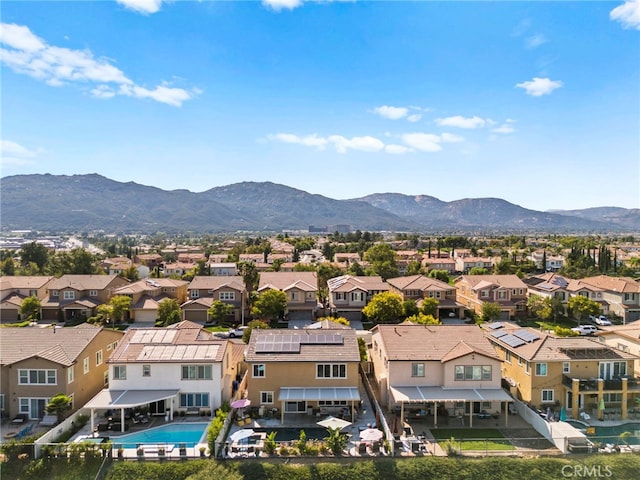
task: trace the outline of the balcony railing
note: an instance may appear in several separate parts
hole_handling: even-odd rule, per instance
[[[580,387],[579,388],[580,391],[590,391],[597,392],[599,379],[597,378],[579,378]],[[613,379],[603,380],[603,391],[622,391],[622,387],[623,381],[621,376]],[[640,378],[627,377],[627,390],[640,390]],[[563,385],[572,388],[573,384],[573,379],[577,377],[564,374],[563,377]]]

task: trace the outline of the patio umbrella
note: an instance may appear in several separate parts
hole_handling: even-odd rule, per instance
[[[255,434],[255,431],[252,429],[242,429],[235,432],[229,436],[229,439],[233,442],[237,442],[241,440],[249,437]]]
[[[327,428],[343,430],[342,429],[352,424],[350,422],[331,416],[330,416],[325,419],[317,422],[317,424]]]
[[[239,399],[232,402],[231,402],[230,406],[233,408],[239,408],[237,409],[248,407],[251,403],[250,399],[246,399],[242,398],[244,399]]]
[[[384,434],[381,430],[374,428],[369,428],[360,432],[360,439],[364,441],[373,442],[380,440]]]
[[[560,421],[566,421],[566,413],[564,407],[562,407],[560,411],[559,418]]]

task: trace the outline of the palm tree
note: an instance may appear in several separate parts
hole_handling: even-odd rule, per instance
[[[64,394],[58,394],[51,398],[48,404],[46,405],[45,410],[47,414],[55,414],[59,423],[64,419],[65,413],[71,409],[72,398]]]

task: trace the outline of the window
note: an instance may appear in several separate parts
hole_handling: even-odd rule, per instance
[[[530,362],[527,361],[525,364],[525,370],[526,374],[530,374]]]
[[[51,297],[59,297],[59,291],[57,290],[52,290],[51,293]]]
[[[482,290],[481,292],[481,296],[482,298],[486,298],[489,297],[489,292],[486,290]]]
[[[536,363],[535,366],[535,375],[538,376],[546,376],[547,374],[547,364],[545,363]]]
[[[74,379],[74,367],[72,366],[67,369],[67,378],[68,384],[69,384],[73,383]]]
[[[145,377],[150,377],[151,375],[151,365],[142,365],[142,376]]]
[[[570,373],[570,362],[563,362],[563,373]]]
[[[498,298],[501,299],[506,299],[507,297],[507,292],[505,291],[499,291],[498,294]]]
[[[488,401],[489,402],[482,402],[481,404],[481,408],[487,410],[488,410],[492,408],[492,402]]]
[[[425,375],[424,363],[413,363],[412,366],[412,372],[411,376],[414,377],[424,377]]]
[[[180,396],[180,407],[188,408],[191,407],[209,407],[209,393],[181,393]]]
[[[505,360],[507,363],[511,363],[511,352],[508,350],[506,350],[505,353]]]
[[[364,301],[364,292],[352,292],[351,295],[351,301],[357,302],[361,302]]]
[[[89,292],[89,296],[92,297],[97,297],[98,295],[98,291],[96,290],[90,290]]]
[[[346,293],[344,292],[336,292],[334,294],[335,296],[335,300],[338,301],[346,300]]]
[[[5,409],[5,396],[4,394],[0,394],[0,411],[4,411]]]
[[[109,379],[108,370],[105,370],[103,376],[103,385],[106,387],[108,387],[109,383]]]
[[[603,393],[603,399],[605,403],[621,403],[622,401],[622,393]]]
[[[89,357],[85,357],[83,360],[83,373],[86,374],[89,372],[90,368],[89,361]]]
[[[252,376],[255,378],[262,378],[266,377],[266,366],[263,364],[254,364],[253,367],[252,372]]]
[[[103,354],[102,350],[98,350],[96,353],[96,366],[101,365],[103,361]]]
[[[63,291],[63,299],[66,300],[74,300],[75,298],[75,291],[71,290],[67,290]]]
[[[219,299],[222,300],[232,301],[235,300],[235,292],[220,292],[219,295]]]
[[[124,365],[115,365],[113,368],[113,379],[116,380],[126,380],[126,366]]]
[[[317,378],[347,378],[346,369],[346,364],[317,364]]]
[[[629,351],[629,346],[622,343],[618,343],[617,345],[617,349],[622,350],[620,351],[627,352],[627,354],[630,350]]]
[[[182,380],[212,380],[212,365],[182,365]]]
[[[543,403],[554,402],[554,390],[552,389],[543,389],[541,393],[541,400]]]
[[[345,406],[349,403],[345,400],[319,400],[318,402],[318,406]]]
[[[35,369],[31,370],[23,369],[19,369],[19,384],[24,385],[57,385],[57,374],[56,370]]]
[[[518,365],[521,366],[523,365],[523,361],[522,357],[519,357],[518,355]]]
[[[455,381],[476,380],[491,380],[492,374],[492,368],[490,365],[482,366],[455,366]]]
[[[272,391],[262,391],[264,392],[260,392],[260,403],[263,404],[273,404],[274,402],[274,392]]]
[[[199,290],[195,289],[190,291],[190,298],[199,298]]]

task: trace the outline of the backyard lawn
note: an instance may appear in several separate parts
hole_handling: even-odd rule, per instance
[[[454,429],[439,428],[430,430],[442,448],[446,448],[445,442],[450,441],[454,444],[453,447],[462,451],[479,450],[511,450],[515,448],[508,439],[497,429],[482,429],[476,428],[462,429],[458,428]]]

